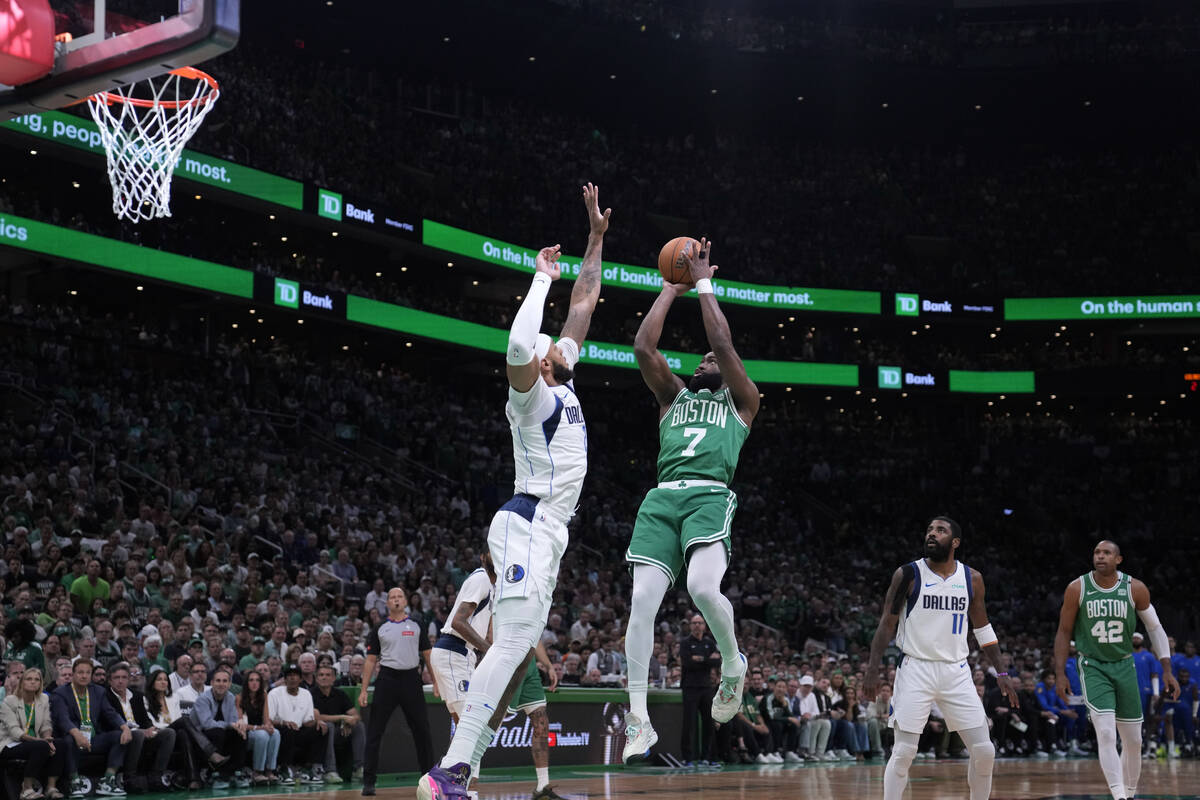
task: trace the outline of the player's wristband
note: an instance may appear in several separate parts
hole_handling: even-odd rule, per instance
[[[997,674],[996,672],[996,677],[1008,677],[1008,673],[1006,672],[998,672]]]
[[[975,636],[981,648],[996,644],[998,639],[990,623],[980,627],[973,629]]]
[[[698,294],[713,294],[714,292],[710,279],[706,278],[701,278],[694,283]]]

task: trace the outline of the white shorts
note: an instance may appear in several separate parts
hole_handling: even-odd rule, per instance
[[[455,714],[460,714],[466,699],[470,680],[474,672],[475,660],[473,652],[468,649],[468,656],[449,649],[434,646],[431,650],[430,659],[439,693],[449,710]]]
[[[958,662],[929,661],[905,656],[897,670],[888,726],[910,733],[923,733],[932,705],[936,703],[944,718],[950,731],[966,730],[987,725],[986,715],[972,680],[972,670],[966,661]]]
[[[543,511],[536,499],[528,495],[516,495],[494,515],[488,534],[488,544],[497,577],[495,593],[496,609],[503,600],[515,598],[537,599],[544,608],[540,619],[544,623],[548,614],[562,556],[567,546],[568,534],[565,524]]]

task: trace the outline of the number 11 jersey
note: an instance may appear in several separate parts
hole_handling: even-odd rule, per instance
[[[973,593],[970,568],[962,562],[956,562],[955,571],[945,579],[933,571],[923,558],[911,563],[914,568],[912,585],[899,621],[895,643],[906,656],[929,661],[960,662],[968,656],[967,634],[968,610]]]

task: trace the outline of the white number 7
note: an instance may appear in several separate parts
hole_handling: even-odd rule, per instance
[[[707,428],[684,428],[684,436],[690,438],[691,442],[682,451],[683,456],[691,456],[695,455],[697,445],[705,436],[707,432]]]

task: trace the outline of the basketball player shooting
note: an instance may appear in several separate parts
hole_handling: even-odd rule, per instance
[[[515,494],[493,517],[487,539],[497,578],[492,625],[495,640],[474,671],[455,733],[441,762],[418,780],[418,800],[466,797],[472,769],[496,734],[489,719],[507,704],[524,674],[525,663],[544,629],[561,559],[568,542],[567,523],[574,512],[587,470],[587,434],[581,407],[573,387],[574,368],[600,294],[602,245],[612,209],[599,212],[598,188],[589,183],[582,190],[589,221],[588,245],[571,296],[568,314],[557,342],[539,332],[549,285],[560,277],[560,246],[545,247],[537,254],[534,279],[512,324],[507,349],[508,400],[505,411],[512,432],[515,468]]]
[[[626,557],[633,569],[632,601],[626,639],[630,701],[623,761],[646,754],[658,739],[647,710],[648,669],[653,647],[654,620],[667,589],[674,584],[684,563],[688,564],[687,590],[712,632],[721,655],[721,681],[712,702],[711,715],[716,722],[725,723],[734,717],[742,698],[747,661],[738,649],[732,605],[719,590],[732,550],[730,533],[737,497],[728,487],[760,402],[759,393],[734,348],[729,326],[715,298],[710,279],[718,268],[709,264],[711,243],[702,238],[698,252],[686,255],[693,284],[667,283],[641,323],[635,339],[635,354],[643,379],[658,401],[660,451],[657,464],[659,486],[648,491],[639,509]],[[696,286],[702,317],[711,351],[704,356],[687,385],[673,373],[657,348],[667,314],[675,299]]]
[[[894,571],[885,599],[883,614],[872,641],[869,661],[864,677],[864,694],[869,701],[875,699],[882,655],[893,635],[903,655],[897,670],[889,725],[895,729],[895,746],[884,772],[884,800],[900,800],[907,784],[909,768],[918,751],[918,744],[934,701],[942,712],[950,731],[957,731],[969,752],[968,779],[970,800],[985,800],[990,796],[995,750],[989,736],[985,712],[972,682],[972,671],[967,663],[967,621],[971,624],[981,649],[996,670],[999,687],[1014,708],[1019,705],[1016,691],[1002,665],[998,639],[986,616],[983,575],[955,558],[963,537],[958,523],[946,517],[935,517],[927,524],[923,559],[908,563]]]
[[[1099,762],[1114,800],[1134,798],[1141,771],[1142,704],[1133,657],[1132,635],[1140,618],[1144,624],[1153,649],[1162,665],[1168,701],[1177,699],[1181,688],[1172,673],[1170,646],[1167,635],[1150,600],[1150,592],[1142,581],[1118,570],[1123,559],[1118,544],[1104,539],[1093,550],[1093,570],[1073,580],[1065,590],[1055,642],[1056,692],[1069,704],[1065,668],[1071,639],[1075,641],[1079,656],[1079,673],[1085,699],[1096,734]],[[1118,733],[1122,744],[1122,752],[1117,751]]]

